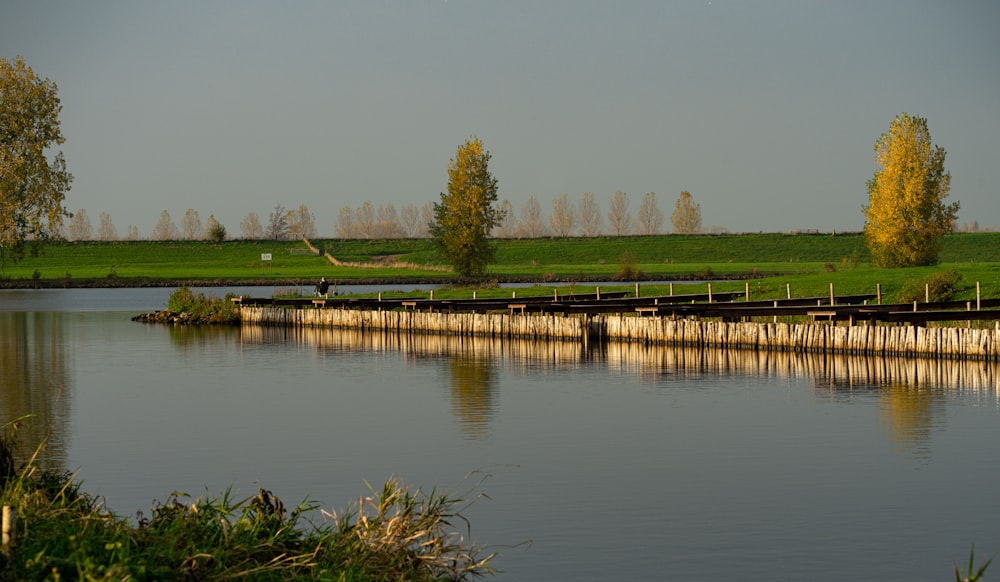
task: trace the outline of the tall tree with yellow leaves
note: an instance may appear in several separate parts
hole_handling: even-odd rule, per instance
[[[434,202],[434,217],[428,227],[439,253],[459,274],[466,276],[477,276],[484,273],[486,265],[495,262],[495,249],[489,240],[489,235],[502,220],[502,213],[497,205],[498,183],[489,170],[490,153],[484,149],[483,143],[474,135],[456,149],[456,157],[449,162],[447,191],[440,194],[440,202]]]
[[[862,208],[866,219],[864,233],[874,266],[888,268],[937,264],[944,234],[950,233],[959,208],[959,203],[944,204],[950,190],[950,174],[944,170],[945,149],[932,144],[926,119],[902,113],[893,120],[888,133],[883,134],[875,143],[876,161],[880,168],[867,183],[869,203]]]

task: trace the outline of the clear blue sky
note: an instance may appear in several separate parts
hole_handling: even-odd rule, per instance
[[[59,84],[67,164],[76,179],[66,201],[68,210],[86,209],[96,229],[99,212],[110,212],[120,234],[131,223],[146,237],[164,209],[179,222],[187,208],[214,215],[234,234],[250,210],[265,218],[277,202],[290,209],[305,203],[315,214],[320,235],[332,236],[338,208],[365,202],[422,205],[446,189],[446,165],[459,145],[475,133],[491,152],[501,194],[517,207],[534,194],[548,213],[556,196],[593,191],[604,208],[615,189],[628,192],[634,214],[644,193],[655,191],[667,216],[681,190],[689,190],[702,208],[704,224],[734,231],[861,230],[866,179],[875,171],[873,143],[901,111],[927,118],[934,142],[948,150],[946,167],[952,174],[952,200],[961,201],[960,221],[1000,227],[1000,2],[983,1],[857,0],[665,1],[506,0],[324,1],[91,1],[5,0],[0,7],[0,57],[23,56],[35,72]]]

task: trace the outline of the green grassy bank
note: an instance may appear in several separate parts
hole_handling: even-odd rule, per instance
[[[470,286],[489,286],[490,281],[578,282],[619,280],[623,282],[713,280],[718,290],[744,289],[744,280],[751,281],[752,298],[784,297],[789,285],[795,296],[827,294],[831,282],[839,293],[871,293],[879,283],[888,297],[942,269],[953,269],[962,278],[954,299],[974,299],[977,280],[985,297],[1000,297],[1000,233],[963,233],[946,236],[939,267],[888,270],[874,270],[860,234],[768,234],[686,235],[544,239],[497,239],[497,263],[491,266],[486,282],[466,282]],[[322,276],[337,282],[427,282],[448,286],[460,283],[455,275],[446,269],[428,239],[378,240],[348,240],[327,239],[311,241],[323,253],[314,254],[300,241],[155,242],[151,241],[65,243],[46,246],[40,256],[27,258],[17,264],[5,263],[0,274],[0,287],[204,285],[229,283],[311,285]],[[330,263],[324,252],[338,260],[339,264]],[[271,261],[262,261],[263,254],[270,254]]]

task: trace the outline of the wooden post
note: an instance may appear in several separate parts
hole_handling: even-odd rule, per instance
[[[637,281],[635,284],[635,297],[638,298],[640,297],[640,285]]]
[[[882,294],[881,289],[881,285],[882,284],[878,283],[876,288],[877,292],[877,304],[881,306]]]
[[[382,293],[380,290],[378,293],[378,301],[381,302],[382,300]]]
[[[474,300],[477,299],[477,292],[475,289],[473,292],[473,298]]]
[[[749,282],[745,282],[746,297],[746,301],[749,302],[750,300],[750,289]]]
[[[553,300],[555,301],[558,301],[558,288],[555,288],[555,286],[553,290],[554,292]]]
[[[600,286],[596,287],[596,296],[597,300],[600,300]]]
[[[512,291],[512,298],[516,298],[516,290],[514,291]]]
[[[712,291],[712,284],[708,282],[708,302],[711,303],[713,302]]]
[[[674,295],[673,282],[670,282],[669,285],[669,295],[672,296]]]
[[[786,291],[787,299],[791,300],[790,286],[791,285],[786,283]]]
[[[978,312],[981,308],[981,292],[980,283],[981,282],[977,281],[976,286],[976,309]]]
[[[925,303],[929,303],[929,284],[925,284]]]
[[[830,282],[830,304],[831,306],[835,305],[834,283]]]
[[[2,541],[2,545],[7,546],[14,543],[16,532],[16,510],[11,506],[4,505],[2,509]]]
[[[434,298],[434,291],[432,290],[430,290],[430,297],[429,295],[430,300],[433,300]]]

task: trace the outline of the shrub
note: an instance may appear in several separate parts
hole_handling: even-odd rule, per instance
[[[168,301],[168,310],[177,313],[188,313],[191,323],[232,324],[239,323],[239,312],[230,299],[232,295],[227,295],[221,299],[215,296],[207,297],[202,293],[195,293],[187,287],[181,287],[172,293]]]
[[[941,302],[948,301],[960,289],[958,285],[963,277],[952,268],[937,272],[919,280],[909,280],[900,291],[900,301],[906,303],[930,301],[928,302]]]
[[[637,267],[637,259],[634,253],[630,251],[625,251],[618,260],[619,270],[612,276],[612,280],[619,281],[624,281],[636,279],[641,273]]]

